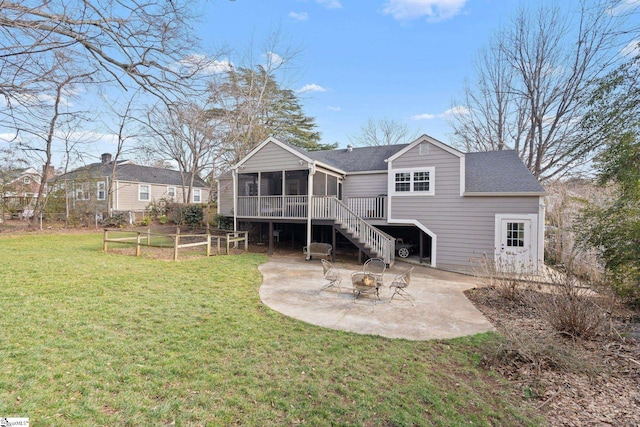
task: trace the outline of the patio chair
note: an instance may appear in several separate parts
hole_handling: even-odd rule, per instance
[[[340,293],[341,289],[340,285],[342,280],[340,273],[335,269],[331,262],[330,262],[322,258],[323,275],[324,279],[328,282],[321,288],[319,292],[326,290],[333,287],[337,288]]]
[[[377,287],[383,286],[383,276],[386,269],[386,264],[383,259],[379,258],[371,258],[364,263],[363,272],[366,274],[371,275],[375,278]]]
[[[391,302],[396,295],[410,302],[413,307],[414,303],[414,298],[406,290],[410,283],[412,271],[415,269],[412,267],[407,270],[401,274],[395,276],[389,288],[394,290],[394,291],[389,301]]]

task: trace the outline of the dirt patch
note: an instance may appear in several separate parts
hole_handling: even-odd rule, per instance
[[[477,288],[466,292],[467,296],[505,338],[505,348],[489,350],[485,358],[490,368],[501,373],[522,391],[522,398],[531,402],[541,411],[551,426],[613,425],[640,425],[640,327],[638,323],[638,313],[620,309],[608,320],[610,334],[587,340],[564,336],[556,332],[547,321],[537,314],[535,308],[521,299],[512,301],[501,297],[494,288]],[[515,343],[523,348],[509,356],[506,348]]]

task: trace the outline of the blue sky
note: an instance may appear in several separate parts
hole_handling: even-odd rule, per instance
[[[324,143],[338,142],[343,148],[368,120],[386,118],[408,125],[411,129],[448,142],[450,132],[446,117],[451,114],[455,98],[461,94],[465,78],[473,76],[473,59],[479,48],[486,45],[492,33],[508,20],[520,3],[514,0],[217,0],[203,5],[204,16],[197,28],[204,47],[213,51],[224,43],[241,51],[252,45],[256,47],[277,30],[281,31],[283,44],[302,48],[294,62],[294,79],[287,84],[299,92],[306,114],[315,118]],[[227,60],[234,62],[233,54]]]

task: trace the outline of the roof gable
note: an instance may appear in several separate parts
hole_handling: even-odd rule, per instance
[[[238,169],[250,159],[258,153],[259,153],[262,148],[269,144],[274,144],[296,156],[307,163],[311,163],[312,159],[308,156],[306,151],[297,147],[293,149],[293,146],[284,143],[273,137],[269,137],[264,141],[257,146],[249,153],[236,164],[231,169]]]
[[[461,152],[448,145],[441,142],[425,134],[423,134],[415,140],[407,145],[402,149],[391,156],[386,161],[391,162],[404,154],[421,143],[427,142],[433,145],[458,157],[464,157],[464,153]]]

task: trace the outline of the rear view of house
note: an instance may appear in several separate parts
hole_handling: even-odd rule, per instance
[[[233,218],[236,228],[251,224],[267,224],[270,240],[281,229],[303,230],[306,242],[323,241],[335,244],[337,232],[343,235],[368,256],[383,257],[388,264],[412,251],[433,267],[468,271],[482,257],[499,265],[508,264],[519,269],[536,269],[543,263],[544,190],[522,162],[514,151],[463,153],[424,134],[410,144],[307,152],[269,137],[219,179],[219,213]]]

